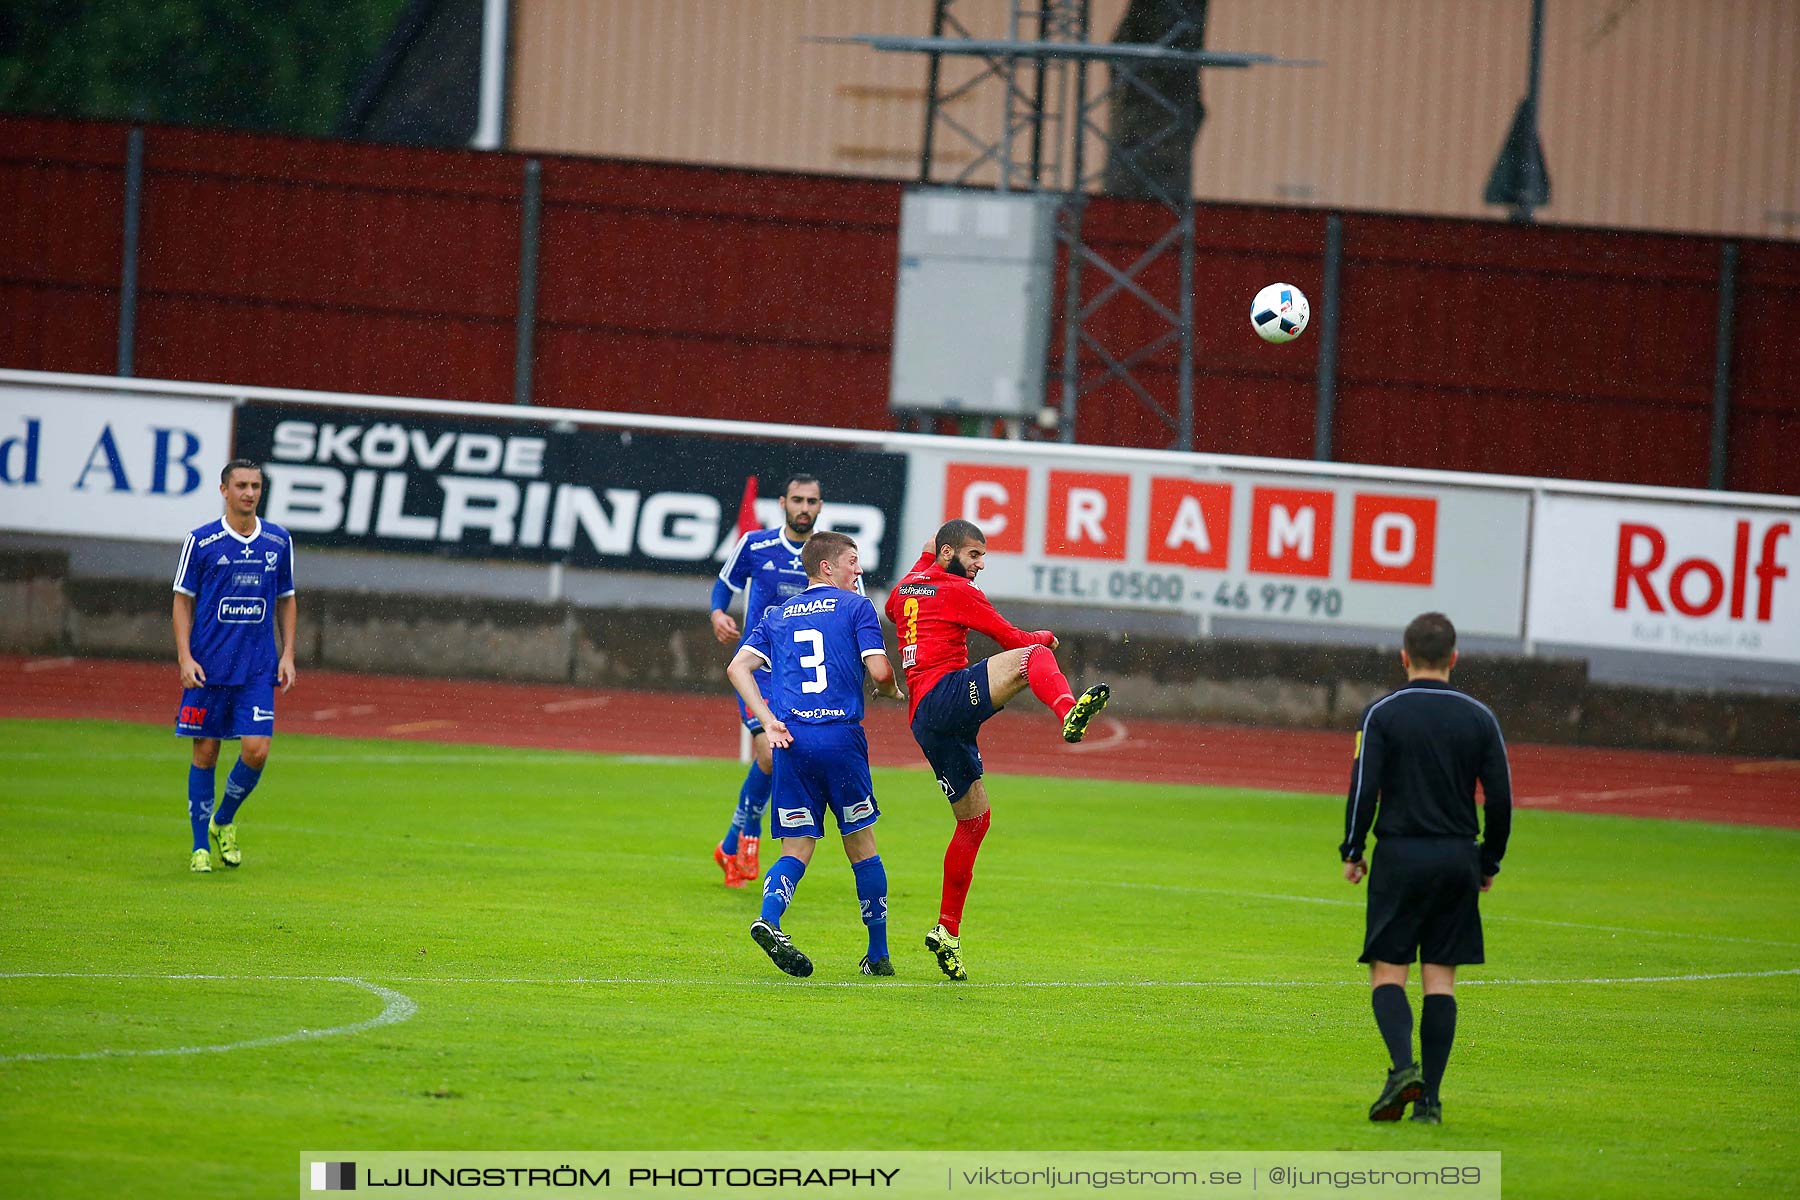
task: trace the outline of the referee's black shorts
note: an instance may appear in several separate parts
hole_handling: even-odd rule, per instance
[[[1408,964],[1414,961],[1447,965],[1484,963],[1484,942],[1478,906],[1481,879],[1480,846],[1472,840],[1457,838],[1389,838],[1379,842],[1372,855],[1368,884],[1365,946],[1359,961]]]

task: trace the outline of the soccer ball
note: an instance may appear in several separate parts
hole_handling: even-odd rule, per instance
[[[1251,319],[1257,334],[1269,343],[1285,343],[1299,336],[1306,328],[1309,318],[1308,300],[1298,288],[1286,283],[1273,283],[1263,288],[1257,293],[1251,308]]]

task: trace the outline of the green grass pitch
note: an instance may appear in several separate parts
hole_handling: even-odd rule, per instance
[[[187,873],[183,748],[160,729],[119,724],[0,721],[0,879],[0,1187],[7,1195],[181,1197],[290,1194],[298,1152],[307,1149],[1498,1149],[1509,1196],[1791,1195],[1800,1128],[1800,974],[1750,974],[1800,968],[1800,835],[1787,831],[1523,811],[1503,876],[1485,903],[1490,965],[1466,970],[1442,1127],[1371,1126],[1363,1117],[1385,1065],[1358,965],[1361,891],[1343,883],[1332,851],[1343,809],[1336,797],[1007,777],[990,779],[996,818],[979,864],[963,935],[972,984],[948,984],[920,943],[934,916],[949,815],[924,771],[877,771],[897,979],[858,977],[863,930],[836,838],[822,846],[785,924],[819,966],[811,981],[782,978],[746,936],[757,892],[726,892],[709,857],[742,776],[734,764],[284,736],[240,822],[247,866],[207,877]],[[388,1001],[350,978],[416,1003],[408,1020],[295,1041],[292,1034],[370,1022]],[[105,1054],[248,1044],[198,1053]]]

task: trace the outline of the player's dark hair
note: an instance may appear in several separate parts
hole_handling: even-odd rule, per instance
[[[819,484],[818,477],[805,473],[797,473],[788,477],[784,483],[781,495],[785,498],[790,492],[794,485]]]
[[[247,458],[237,458],[227,462],[221,473],[220,480],[221,486],[228,485],[233,471],[242,469],[257,471],[265,487],[267,483],[267,476],[260,464]]]
[[[973,522],[960,518],[947,521],[941,526],[936,535],[934,545],[937,552],[948,546],[957,551],[970,542],[985,544],[985,536],[981,529]]]
[[[809,579],[818,577],[822,564],[829,560],[835,560],[847,551],[856,549],[855,541],[846,534],[833,531],[820,531],[811,536],[802,549],[802,566]]]
[[[1411,664],[1416,668],[1439,670],[1449,667],[1455,651],[1456,637],[1454,626],[1446,615],[1438,612],[1427,612],[1414,618],[1404,632],[1403,645]]]

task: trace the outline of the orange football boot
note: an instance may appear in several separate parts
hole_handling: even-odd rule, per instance
[[[721,844],[715,846],[714,856],[715,862],[722,870],[724,874],[724,885],[729,888],[742,888],[744,884],[744,878],[738,868],[738,861],[736,857],[726,855]]]
[[[760,874],[759,855],[759,838],[755,837],[740,836],[740,843],[736,861],[737,869],[742,881],[755,881]]]

